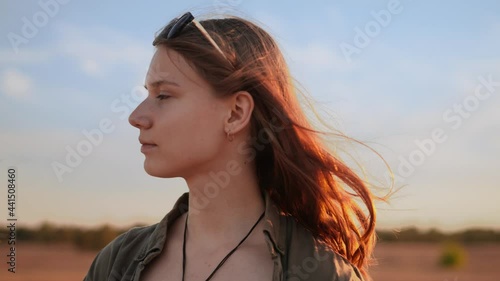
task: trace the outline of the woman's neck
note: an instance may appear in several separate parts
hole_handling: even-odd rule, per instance
[[[198,243],[203,247],[216,247],[225,243],[238,243],[248,232],[255,223],[265,209],[265,204],[259,186],[251,181],[246,181],[241,178],[237,181],[233,179],[225,186],[217,188],[200,188],[208,185],[190,184],[189,189],[188,234],[190,243]],[[233,184],[238,181],[242,184]]]

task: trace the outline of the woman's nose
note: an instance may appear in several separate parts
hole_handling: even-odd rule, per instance
[[[152,123],[150,118],[144,114],[144,112],[141,105],[143,105],[144,104],[140,104],[130,115],[128,119],[130,124],[135,127],[141,129],[146,129],[150,127]]]

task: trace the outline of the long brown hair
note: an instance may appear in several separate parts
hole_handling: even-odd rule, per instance
[[[293,216],[300,224],[342,256],[358,267],[365,277],[369,279],[367,268],[375,243],[375,233],[376,211],[374,205],[374,197],[367,185],[358,175],[327,148],[317,135],[322,133],[312,128],[301,107],[287,65],[277,44],[267,32],[251,22],[238,17],[230,17],[222,19],[211,19],[200,22],[219,46],[228,60],[221,55],[192,23],[186,26],[178,37],[166,40],[160,37],[155,38],[153,45],[166,47],[181,54],[200,75],[213,86],[218,95],[224,96],[240,91],[246,91],[252,95],[255,104],[251,122],[251,131],[254,138],[261,132],[266,132],[268,142],[256,150],[255,164],[260,187],[263,192],[268,192],[273,201],[284,214]],[[172,28],[170,23],[165,29]],[[361,206],[355,201],[361,201]]]

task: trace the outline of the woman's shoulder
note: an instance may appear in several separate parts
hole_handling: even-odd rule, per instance
[[[133,227],[123,233],[119,235],[109,243],[100,251],[99,255],[115,255],[119,253],[122,254],[129,254],[138,253],[144,248],[145,244],[149,242],[149,238],[157,227],[159,223],[156,223],[151,225],[145,226],[139,226]]]
[[[98,252],[91,265],[84,280],[109,280],[110,277],[112,280],[121,280],[118,278],[113,279],[113,275],[122,276],[133,261],[140,258],[147,246],[150,240],[149,238],[156,228],[158,223],[152,225],[136,227],[133,227],[116,237]]]
[[[288,258],[287,279],[295,280],[293,277],[299,278],[297,280],[309,279],[314,280],[360,281],[364,280],[358,268],[341,255],[332,249],[329,245],[314,237],[312,233],[289,216],[286,223],[288,227],[286,229],[290,238],[288,242],[287,252]]]

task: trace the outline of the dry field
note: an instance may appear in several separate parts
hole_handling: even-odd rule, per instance
[[[467,261],[463,268],[457,269],[444,269],[439,266],[439,259],[442,249],[441,244],[409,243],[386,243],[388,244],[378,243],[376,250],[376,256],[379,266],[374,266],[371,272],[375,281],[484,281],[500,281],[500,244],[480,245],[468,245],[464,247],[467,255]]]
[[[375,281],[500,281],[500,244],[468,246],[465,248],[468,256],[467,264],[460,270],[448,270],[440,268],[437,263],[440,252],[440,245],[436,244],[381,244],[377,246],[376,254],[379,264],[371,270]],[[40,245],[23,242],[19,242],[17,253],[17,272],[13,274],[7,271],[7,244],[0,245],[0,281],[18,280],[27,281],[63,281],[82,280],[96,252],[81,252],[68,245]]]

